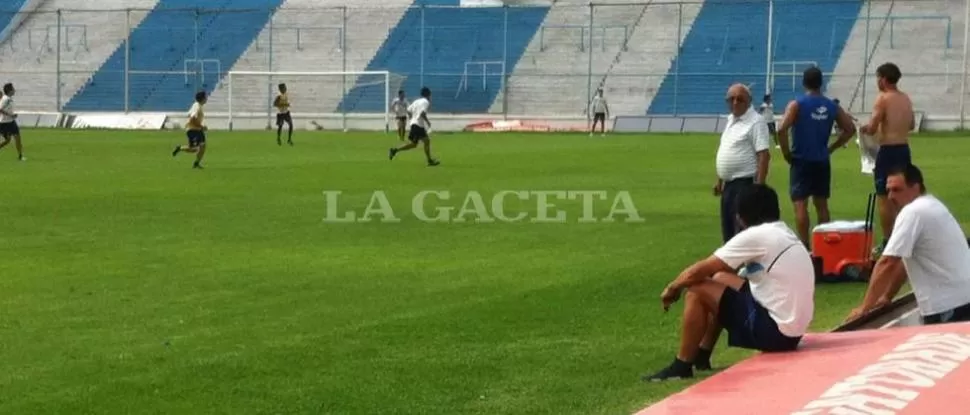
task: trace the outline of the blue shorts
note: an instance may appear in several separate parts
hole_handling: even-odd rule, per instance
[[[802,337],[789,337],[781,333],[776,323],[765,308],[755,300],[750,290],[749,282],[745,282],[738,292],[731,288],[726,288],[720,300],[718,316],[719,323],[728,331],[728,342],[730,346],[769,352],[791,351],[796,349]]]
[[[206,140],[204,131],[200,130],[187,130],[186,133],[190,147],[197,147],[205,144]]]
[[[908,166],[911,162],[911,152],[908,144],[900,144],[898,145],[884,145],[879,148],[876,158],[874,170],[875,191],[879,195],[887,195],[886,184],[887,177],[889,171],[895,168]]]
[[[831,179],[831,166],[829,161],[809,161],[797,159],[793,159],[790,166],[790,193],[791,199],[797,201],[804,200],[810,197],[826,199],[830,197]]]
[[[19,127],[16,121],[13,121],[5,123],[0,123],[0,135],[4,138],[10,138],[14,136],[19,136],[20,132]]]
[[[970,322],[970,303],[941,313],[921,317],[923,325],[942,324],[956,322]]]

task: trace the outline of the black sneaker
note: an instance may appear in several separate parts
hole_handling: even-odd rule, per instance
[[[294,144],[292,140],[288,140],[288,142],[287,142],[289,146],[294,146]]]
[[[282,146],[282,141],[279,139],[277,139],[277,142],[278,146]]]
[[[203,169],[203,166],[198,162],[196,162],[193,164],[193,168],[196,169]]]
[[[393,159],[398,151],[396,148],[390,148],[389,151],[389,160],[393,160]]]
[[[709,371],[713,370],[712,364],[708,361],[698,361],[693,364],[693,368],[696,370],[701,371]]]
[[[440,161],[432,159],[428,161],[428,166],[436,166],[440,165]]]
[[[179,146],[177,145],[173,151],[172,154],[173,157],[177,156],[177,155],[181,150],[181,146]]]
[[[693,378],[693,371],[690,364],[676,360],[672,364],[658,372],[650,376],[646,376],[642,377],[642,380],[648,382],[660,382],[670,380],[676,380]]]

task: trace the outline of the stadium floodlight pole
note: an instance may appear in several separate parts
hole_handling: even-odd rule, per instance
[[[273,72],[273,60],[274,28],[273,20],[274,13],[270,13],[269,25],[268,29],[269,31],[268,54],[268,70]],[[266,115],[266,126],[267,130],[272,129],[272,112],[273,108],[272,101],[267,102]],[[273,97],[273,80],[271,75],[268,83],[267,81],[267,97]]]
[[[347,78],[346,74],[347,68],[347,54],[345,45],[341,44],[342,66],[342,70],[344,74],[342,78],[342,99],[346,99],[347,93]],[[342,6],[342,20],[341,37],[345,36],[347,29],[347,6]],[[347,132],[347,109],[345,105],[341,112],[342,114],[342,128],[344,132]],[[385,96],[387,96],[387,91],[385,91]],[[387,112],[387,107],[385,107],[385,112]],[[390,123],[386,123],[387,126]],[[389,129],[389,126],[385,128]]]
[[[589,12],[588,45],[588,65],[587,96],[587,106],[586,110],[587,120],[587,127],[590,127],[591,117],[592,87],[593,58],[592,54],[593,44],[592,38],[594,18],[593,14],[594,12],[594,7],[593,3],[589,3]]]
[[[968,43],[970,43],[970,29],[965,24],[964,32],[963,63],[961,73],[961,92],[959,104],[960,111],[959,122],[959,127],[961,130],[965,128],[965,111],[967,87],[967,76],[968,54]],[[967,0],[965,7],[965,22],[970,22],[970,0]]]
[[[56,92],[56,103],[57,111],[61,111],[61,79],[60,81],[61,73],[61,47],[62,15],[61,9],[58,9],[56,13],[57,25],[57,34],[56,39],[57,43],[56,56],[56,75],[57,79]]]
[[[771,94],[771,74],[773,70],[772,55],[773,28],[774,6],[774,0],[768,0],[768,22],[767,39],[766,62],[765,95]]]
[[[131,8],[126,9],[126,22],[125,31],[126,29],[124,64],[124,83],[123,87],[124,89],[123,93],[124,97],[124,112],[127,114],[130,110],[130,53],[131,49],[130,45],[131,33]]]

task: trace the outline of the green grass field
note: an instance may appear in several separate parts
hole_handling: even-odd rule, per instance
[[[719,244],[718,200],[711,195],[716,136],[679,135],[588,137],[584,135],[439,135],[434,144],[442,166],[427,168],[418,150],[388,161],[386,149],[397,142],[391,135],[296,132],[297,147],[276,147],[274,133],[210,132],[206,171],[191,170],[192,155],[170,156],[171,147],[185,141],[182,132],[121,132],[24,130],[28,162],[18,163],[11,147],[0,151],[3,208],[0,250],[0,414],[98,413],[423,414],[627,414],[684,387],[689,383],[643,384],[638,377],[667,363],[676,349],[680,304],[664,315],[658,299],[661,288],[687,264],[712,252]],[[448,190],[458,199],[440,203],[457,207],[468,190],[488,196],[502,190],[605,190],[611,199],[594,204],[597,218],[606,216],[615,192],[628,191],[645,222],[579,223],[581,201],[555,201],[567,214],[568,223],[425,223],[410,215],[410,200],[420,190]],[[914,139],[914,156],[926,174],[929,187],[965,222],[970,203],[966,163],[970,139],[921,136]],[[872,179],[859,173],[858,150],[852,145],[835,157],[833,212],[835,219],[862,219]],[[364,211],[374,190],[384,191],[400,223],[324,223],[327,206],[324,190],[342,190],[339,210]],[[825,331],[837,325],[862,294],[862,285],[820,285],[814,331]],[[792,217],[786,195],[788,173],[776,152],[769,181],[782,195],[785,218]],[[731,349],[715,355],[715,366],[723,367],[749,354]],[[536,201],[510,203],[505,209],[534,212]]]

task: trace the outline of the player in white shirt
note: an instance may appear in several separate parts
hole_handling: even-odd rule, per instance
[[[0,148],[5,147],[12,139],[18,152],[18,159],[21,161],[27,161],[23,154],[23,150],[19,126],[16,121],[17,117],[15,110],[13,98],[16,91],[12,83],[7,83],[3,85],[3,96],[0,100],[0,137],[2,137],[2,142],[0,142]]]
[[[591,111],[593,112],[594,116],[592,125],[590,129],[590,136],[592,136],[595,131],[597,123],[599,123],[601,127],[601,135],[605,137],[605,123],[608,118],[609,112],[608,104],[603,94],[603,89],[598,89],[591,104]]]
[[[660,295],[665,311],[686,291],[679,351],[670,366],[643,380],[654,381],[693,377],[693,369],[711,370],[710,358],[722,328],[728,331],[730,346],[766,351],[794,351],[813,320],[815,272],[810,254],[797,235],[781,220],[777,193],[765,184],[752,184],[741,191],[738,201],[738,215],[744,229],[711,255],[684,270]]]
[[[891,235],[874,269],[862,304],[851,312],[846,321],[853,320],[889,304],[908,278],[916,298],[923,324],[935,324],[970,320],[970,250],[960,224],[943,203],[934,196],[927,194],[921,171],[915,166],[910,165],[889,170],[887,177],[887,196],[893,205],[900,209],[893,226]]]
[[[390,106],[389,110],[395,117],[397,124],[397,129],[400,141],[404,141],[407,127],[409,103],[405,95],[405,91],[401,90],[398,93],[398,97],[393,100]]]
[[[776,148],[780,148],[777,136],[775,116],[773,110],[773,101],[770,94],[766,94],[763,98],[763,103],[759,108],[759,112],[766,122],[769,130],[769,133],[772,137]]]
[[[206,151],[206,139],[205,132],[207,128],[204,123],[204,106],[207,101],[207,97],[206,92],[202,91],[195,94],[195,100],[188,114],[188,120],[186,124],[186,134],[188,141],[188,146],[176,146],[172,154],[173,158],[182,151],[196,153],[198,154],[192,168],[203,169],[201,162]]]
[[[428,166],[436,166],[441,163],[432,157],[431,152],[430,134],[431,124],[427,116],[430,106],[431,90],[424,86],[421,90],[421,97],[410,104],[407,109],[410,116],[410,130],[408,136],[410,142],[397,148],[391,148],[389,151],[389,159],[393,160],[398,152],[405,151],[415,148],[419,142],[423,143]]]

